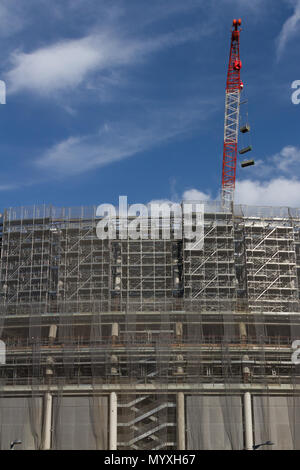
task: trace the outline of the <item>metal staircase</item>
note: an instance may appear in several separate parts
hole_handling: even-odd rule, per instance
[[[174,449],[176,445],[175,433],[176,434],[175,402],[167,396],[163,395],[156,397],[152,395],[143,395],[136,397],[126,397],[123,402],[118,404],[118,449],[123,450],[127,449],[144,450],[151,450],[165,448]]]

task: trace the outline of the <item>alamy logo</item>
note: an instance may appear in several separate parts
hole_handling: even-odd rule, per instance
[[[128,207],[127,196],[119,196],[119,207],[115,208],[112,204],[102,204],[97,207],[96,216],[100,218],[96,228],[97,237],[102,240],[108,239],[113,240],[124,240],[128,239],[135,240],[179,240],[184,239],[186,243],[185,248],[189,250],[201,250],[204,242],[204,205],[199,203],[185,202],[181,204],[164,202],[160,203],[153,202],[146,205],[142,204],[134,204]]]
[[[297,105],[300,104],[300,80],[296,80],[292,83],[291,88],[294,89],[296,90],[292,93],[291,99],[293,104]]]
[[[300,340],[294,340],[292,344],[292,349],[295,351],[292,353],[291,360],[292,363],[297,365],[300,364]]]
[[[4,81],[0,80],[0,104],[6,104],[6,85]]]
[[[0,341],[0,365],[4,365],[6,362],[6,347],[5,343],[1,340]]]

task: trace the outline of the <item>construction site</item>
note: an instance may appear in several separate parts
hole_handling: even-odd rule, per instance
[[[6,363],[1,366],[1,446],[6,449],[14,439],[20,439],[26,449],[242,449],[254,443],[272,440],[275,448],[299,448],[298,434],[300,378],[299,367],[291,362],[293,340],[300,339],[299,271],[300,267],[300,211],[284,208],[235,206],[233,212],[224,211],[219,203],[205,204],[203,250],[185,250],[185,240],[99,240],[96,235],[96,207],[63,209],[46,206],[5,210],[2,223],[1,280],[1,336],[6,345]]]
[[[164,240],[159,229],[156,239],[134,239],[121,237],[98,239],[96,229],[99,219],[96,206],[63,208],[47,205],[4,209],[0,221],[1,261],[0,269],[0,448],[4,449],[61,450],[91,449],[106,450],[249,450],[261,447],[268,450],[300,449],[300,367],[294,359],[295,349],[293,342],[300,339],[300,208],[237,205],[234,201],[239,132],[249,134],[249,123],[240,123],[241,67],[239,48],[241,20],[233,20],[226,90],[222,188],[220,201],[204,202],[203,238],[198,247],[174,236],[175,220],[170,218],[170,238]],[[253,149],[249,144],[238,152],[242,155]],[[253,165],[253,159],[241,163],[242,168]]]

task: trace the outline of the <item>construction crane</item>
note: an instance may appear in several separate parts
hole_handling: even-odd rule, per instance
[[[237,151],[238,141],[239,122],[240,102],[240,97],[243,86],[240,75],[242,64],[240,57],[240,33],[241,19],[234,19],[232,27],[230,55],[227,77],[226,89],[225,112],[224,137],[223,157],[222,180],[222,196],[221,194],[222,206],[225,209],[230,209],[234,200],[234,196],[236,173]]]

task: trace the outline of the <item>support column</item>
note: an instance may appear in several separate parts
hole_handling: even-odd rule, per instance
[[[117,450],[117,395],[115,392],[111,392],[110,395],[110,409],[109,430],[109,450]]]
[[[185,409],[184,394],[183,392],[179,392],[178,394],[177,392],[177,450],[185,450]]]
[[[48,392],[46,392],[43,399],[43,427],[42,444],[42,448],[43,450],[47,450],[51,449],[51,439],[52,417],[52,395]]]
[[[248,450],[253,450],[253,434],[252,413],[251,396],[250,392],[246,392],[244,395],[244,411],[245,433],[245,449]]]

